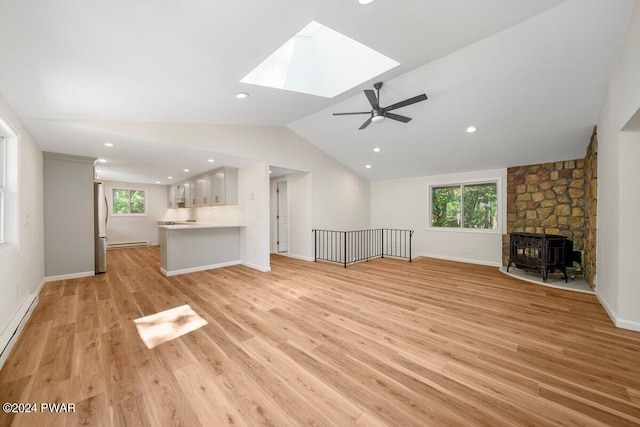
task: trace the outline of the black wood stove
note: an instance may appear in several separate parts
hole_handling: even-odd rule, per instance
[[[573,267],[573,242],[565,236],[544,234],[526,233],[510,233],[510,255],[507,272],[512,264],[518,268],[527,271],[540,273],[544,282],[548,280],[548,274],[552,273],[556,270],[563,271],[565,283],[568,281],[567,268]]]

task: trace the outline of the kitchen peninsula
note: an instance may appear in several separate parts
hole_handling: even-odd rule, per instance
[[[159,233],[161,272],[167,276],[171,276],[239,264],[241,256],[240,251],[240,234],[242,225],[224,225],[200,222],[169,222],[164,224],[159,224]]]

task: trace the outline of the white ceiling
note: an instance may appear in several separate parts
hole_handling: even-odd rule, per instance
[[[214,157],[217,165],[240,166],[250,161],[172,144],[161,144],[84,130],[61,123],[68,119],[179,122],[257,125],[286,125],[369,180],[376,180],[501,167],[582,156],[604,100],[608,81],[633,0],[402,0],[380,0],[363,7],[355,0],[190,1],[148,0],[128,1],[66,0],[43,2],[0,0],[0,90],[24,121],[43,150],[114,159],[103,167],[103,179],[167,183],[166,177],[207,157]],[[379,51],[402,65],[332,99],[239,83],[240,79],[313,19]],[[407,125],[389,120],[358,131],[366,116],[333,117],[330,113],[368,110],[362,90],[379,80],[386,82],[380,94],[384,106],[424,92],[430,100],[395,111],[413,118]],[[250,92],[247,100],[235,100],[234,93]],[[479,128],[475,135],[464,132],[469,124]],[[115,143],[112,149],[104,147],[106,141]],[[375,145],[383,150],[374,154]]]

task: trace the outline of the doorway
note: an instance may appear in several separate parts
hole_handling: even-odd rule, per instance
[[[289,227],[287,181],[281,181],[281,182],[277,182],[276,187],[277,210],[276,214],[277,224],[277,235],[276,239],[277,251],[279,253],[288,253]]]

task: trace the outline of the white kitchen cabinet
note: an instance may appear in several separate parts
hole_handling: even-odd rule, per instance
[[[185,206],[186,208],[193,207],[197,206],[196,200],[197,202],[196,193],[196,186],[195,181],[191,181],[184,183]]]
[[[208,188],[208,205],[232,205],[237,204],[238,198],[238,174],[237,169],[229,168],[223,168],[210,175],[207,178]]]
[[[172,185],[167,187],[168,195],[168,208],[176,208],[177,206],[176,202],[175,201],[177,189],[177,185]]]
[[[169,200],[169,207],[188,207],[234,205],[238,203],[238,172],[236,168],[223,167],[214,170],[183,183],[170,186],[168,190]]]
[[[195,187],[195,206],[203,206],[207,204],[207,184],[206,177],[202,177],[194,181]]]

